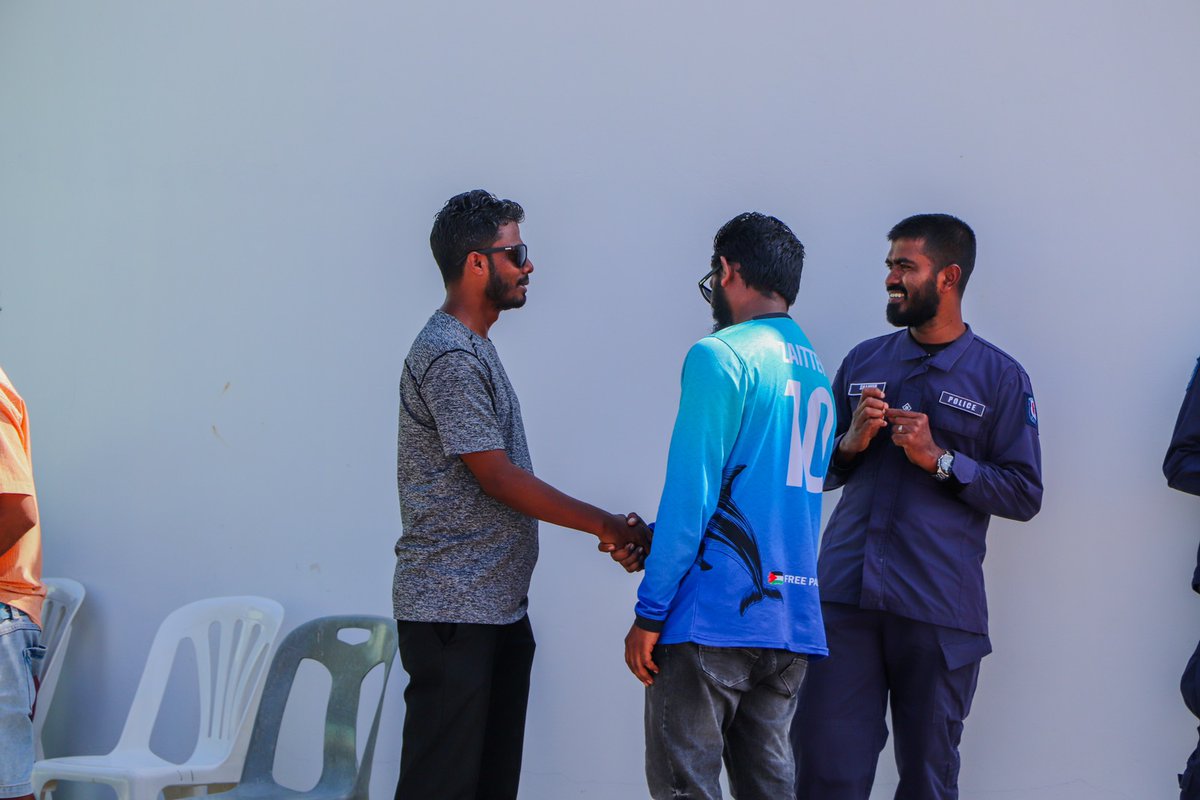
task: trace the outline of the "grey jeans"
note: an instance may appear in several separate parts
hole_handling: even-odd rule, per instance
[[[782,650],[759,648],[728,648],[682,643],[656,646],[652,655],[660,671],[646,691],[645,723],[647,780],[653,800],[717,800],[722,797],[719,782],[722,758],[728,771],[731,793],[739,800],[775,800],[791,796],[794,790],[794,759],[789,737],[799,689],[807,668],[806,656]]]

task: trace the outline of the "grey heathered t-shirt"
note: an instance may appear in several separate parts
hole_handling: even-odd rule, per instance
[[[413,621],[506,624],[519,620],[526,614],[528,586],[538,553],[537,521],[486,495],[459,455],[502,448],[515,465],[533,472],[519,404],[492,342],[475,334],[457,319],[439,310],[431,317],[412,345],[400,383],[398,478],[403,531],[395,547],[397,562],[393,590],[394,618]]]

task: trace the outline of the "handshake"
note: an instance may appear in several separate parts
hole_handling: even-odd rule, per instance
[[[643,569],[645,559],[650,551],[653,534],[652,525],[647,525],[635,512],[625,515],[617,514],[607,515],[603,529],[597,534],[600,540],[598,548],[601,552],[609,553],[612,559],[622,566],[627,572],[632,573]]]

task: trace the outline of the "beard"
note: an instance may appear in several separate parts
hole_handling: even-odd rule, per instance
[[[718,281],[713,288],[711,305],[714,322],[713,333],[733,325],[733,314],[722,285]]]
[[[915,291],[907,293],[905,300],[897,303],[889,303],[886,307],[886,318],[889,323],[898,327],[918,327],[934,318],[939,310],[940,300],[936,292],[934,281],[929,281]],[[908,306],[902,309],[902,305]]]
[[[509,310],[522,307],[525,303],[527,298],[525,294],[517,290],[517,286],[521,285],[520,281],[516,284],[510,286],[497,273],[489,255],[489,269],[488,280],[485,286],[485,296],[494,303],[499,310]]]

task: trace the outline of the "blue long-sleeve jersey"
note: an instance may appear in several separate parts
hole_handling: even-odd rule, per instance
[[[647,560],[636,607],[639,627],[661,632],[661,643],[693,642],[713,646],[767,647],[820,656],[828,654],[821,617],[816,567],[822,488],[832,448],[836,420],[829,380],[806,335],[790,317],[780,314],[756,318],[709,335],[691,347],[684,364],[680,405],[670,445],[665,486],[659,508],[652,551]]]

